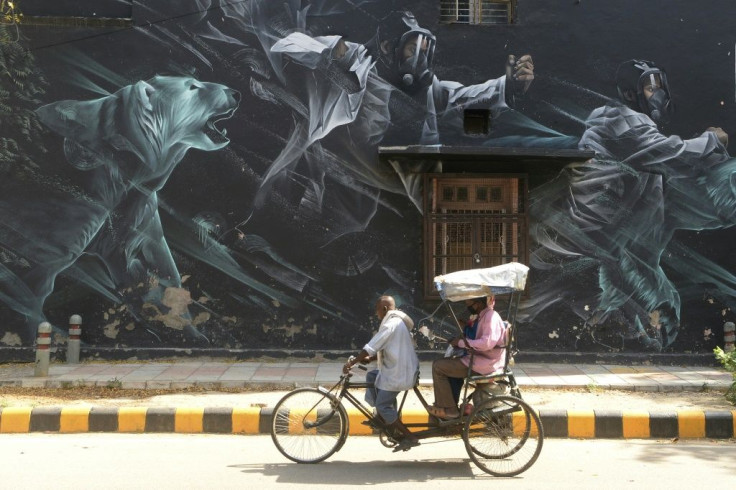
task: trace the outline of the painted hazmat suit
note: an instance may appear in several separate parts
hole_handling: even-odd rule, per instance
[[[621,101],[613,101],[592,111],[586,122],[587,128],[579,143],[580,149],[595,150],[596,157],[584,163],[568,166],[556,181],[540,191],[532,210],[536,219],[545,223],[535,227],[536,240],[543,246],[569,258],[588,257],[598,260],[600,293],[597,308],[585,318],[590,323],[602,322],[609,313],[621,309],[631,324],[630,335],[639,338],[648,349],[660,350],[674,340],[679,327],[681,301],[679,293],[660,265],[660,260],[675,231],[679,229],[700,230],[733,226],[736,212],[733,181],[736,168],[720,138],[726,135],[715,127],[692,139],[684,140],[677,136],[666,136],[659,131],[657,123],[665,121],[673,111],[666,75],[653,62],[633,60],[621,65],[616,76]],[[547,200],[553,193],[564,197],[552,207]]]
[[[392,164],[393,169],[378,161],[377,146],[396,130],[414,135],[403,144],[436,144],[440,142],[439,124],[444,123],[461,129],[463,125],[463,108],[469,105],[488,107],[494,117],[508,108],[506,76],[469,86],[438,80],[431,69],[435,40],[431,32],[418,26],[415,18],[409,12],[394,12],[383,21],[375,37],[364,45],[348,42],[338,36],[311,37],[300,32],[292,33],[274,43],[270,50],[272,55],[278,55],[284,65],[296,63],[301,68],[299,82],[304,84],[308,103],[306,117],[298,122],[284,149],[268,169],[255,200],[256,208],[262,206],[277,177],[282,177],[304,157],[309,168],[299,209],[302,218],[311,217],[325,221],[332,240],[343,234],[365,230],[380,204],[391,206],[381,200],[380,191],[403,194],[422,212],[421,173]],[[529,85],[522,79],[532,75],[531,59],[521,69],[523,91]],[[416,48],[412,56],[399,56],[411,41]]]

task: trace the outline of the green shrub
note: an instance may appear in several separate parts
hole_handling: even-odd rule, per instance
[[[723,365],[723,367],[732,374],[734,381],[725,394],[727,400],[736,406],[736,350],[729,352],[723,351],[719,346],[714,349],[715,358]]]

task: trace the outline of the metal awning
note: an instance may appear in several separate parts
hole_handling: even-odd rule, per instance
[[[587,160],[595,156],[594,151],[573,149],[560,149],[517,147],[450,146],[440,145],[410,145],[408,146],[382,146],[378,148],[379,157],[389,159],[409,160],[418,159],[434,159],[474,161],[478,160],[489,161],[515,161],[568,163]]]
[[[405,164],[415,168],[418,161],[431,162],[442,162],[443,172],[453,172],[458,165],[462,166],[464,171],[485,171],[502,172],[527,171],[561,168],[570,163],[586,161],[594,157],[596,153],[588,150],[541,148],[463,146],[427,145],[412,145],[408,146],[378,146],[378,155],[381,160],[390,161],[401,166]]]

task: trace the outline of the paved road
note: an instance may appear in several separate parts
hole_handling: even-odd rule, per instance
[[[45,434],[0,435],[0,461],[3,487],[21,490],[43,488],[105,489],[154,488],[158,490],[254,488],[302,489],[345,488],[366,484],[386,488],[406,488],[407,483],[421,483],[423,488],[464,488],[523,489],[556,488],[576,489],[665,488],[669,490],[728,487],[736,475],[736,441],[584,441],[551,439],[546,441],[540,458],[532,468],[517,478],[499,479],[482,473],[469,461],[461,441],[455,440],[424,444],[408,452],[395,454],[384,448],[373,437],[351,437],[342,450],[327,461],[316,465],[298,465],[287,460],[277,452],[268,436],[152,434],[138,435],[104,434],[49,435]]]

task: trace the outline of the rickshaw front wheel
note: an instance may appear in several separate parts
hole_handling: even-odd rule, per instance
[[[349,421],[346,411],[338,399],[332,394],[313,388],[299,388],[285,395],[276,405],[272,413],[271,437],[278,450],[287,458],[298,463],[317,463],[323,461],[340,449],[347,438],[349,430]]]

